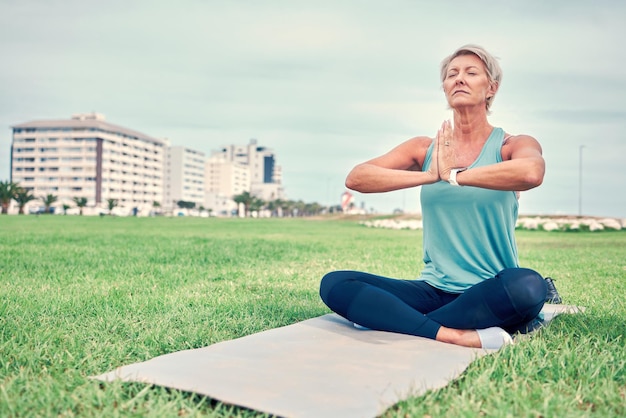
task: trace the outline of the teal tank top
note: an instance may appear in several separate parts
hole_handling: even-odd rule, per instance
[[[421,193],[421,202],[423,222],[423,258],[425,265],[420,278],[435,287],[451,293],[460,293],[477,283],[493,277],[503,269],[518,267],[518,256],[514,234],[518,211],[518,202],[515,192],[492,190],[468,186],[460,187],[451,185],[443,180],[439,182],[422,186]],[[500,154],[505,132],[500,128],[494,128],[478,157],[469,168],[491,165],[503,161]],[[426,154],[423,170],[429,170],[433,146],[432,144]]]

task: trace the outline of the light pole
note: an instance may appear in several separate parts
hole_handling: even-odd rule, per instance
[[[326,199],[328,207],[329,209],[332,205],[330,189],[331,191],[331,183],[333,179],[332,177],[328,177],[327,180],[326,195]]]
[[[582,216],[582,189],[583,167],[583,151],[584,145],[580,145],[579,148],[579,204],[578,213],[579,211],[579,216]]]

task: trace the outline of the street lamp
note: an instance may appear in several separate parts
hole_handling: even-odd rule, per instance
[[[582,190],[583,166],[582,161],[583,163],[583,151],[584,145],[580,145],[579,148],[579,204],[579,208],[578,213],[579,211],[579,216],[582,216]]]

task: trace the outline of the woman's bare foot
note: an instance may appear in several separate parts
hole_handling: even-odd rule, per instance
[[[441,326],[436,336],[436,340],[439,341],[468,347],[494,349],[498,349],[505,345],[512,343],[512,338],[507,332],[500,328],[494,327],[478,330],[462,330],[449,328]]]
[[[464,330],[449,328],[442,326],[439,330],[436,336],[436,340],[439,341],[454,344],[468,347],[481,348],[481,342],[477,330]]]

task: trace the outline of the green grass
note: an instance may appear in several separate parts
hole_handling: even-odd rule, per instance
[[[95,218],[71,216],[1,216],[0,227],[0,417],[61,416],[257,416],[255,412],[225,405],[193,394],[146,385],[115,382],[103,384],[87,378],[116,367],[176,351],[204,346],[328,313],[318,296],[318,284],[322,274],[335,269],[361,269],[395,277],[410,278],[417,276],[421,267],[421,232],[369,229],[347,220],[140,218]],[[529,339],[473,362],[461,377],[443,389],[401,403],[386,412],[386,417],[427,416],[626,416],[626,303],[626,232],[574,233],[519,231],[518,236],[521,264],[553,277],[566,303],[587,306],[586,314],[558,316],[550,326]]]

